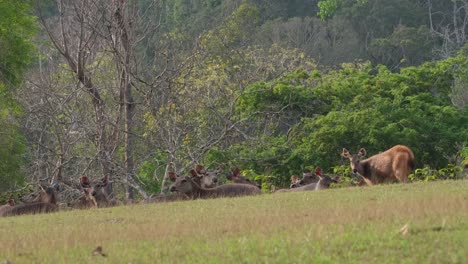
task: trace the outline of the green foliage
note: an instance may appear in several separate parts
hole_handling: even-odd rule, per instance
[[[319,8],[318,16],[323,20],[329,19],[329,18],[333,17],[338,10],[344,5],[360,5],[364,4],[368,2],[368,0],[321,0],[323,1],[318,1],[317,5]]]
[[[12,99],[10,94],[7,90],[5,86],[0,83],[0,125],[1,129],[0,136],[0,192],[4,191],[13,187],[22,185],[24,182],[24,177],[20,170],[22,165],[26,160],[26,149],[24,137],[19,132],[19,126],[18,119],[22,112]]]
[[[429,38],[430,34],[428,29],[423,26],[416,28],[402,26],[398,26],[391,35],[383,38],[377,38],[372,41],[369,50],[370,55],[375,61],[395,68],[407,65],[418,65],[426,61],[429,61],[432,56],[431,48],[433,44]]]
[[[455,179],[459,179],[463,177],[462,173],[463,169],[462,167],[449,164],[449,166],[445,168],[437,169],[433,169],[427,166],[415,170],[414,173],[409,176],[409,179],[413,181],[427,181]]]
[[[0,125],[1,129],[0,136],[0,192],[23,184],[24,180],[23,176],[20,170],[22,165],[26,160],[26,149],[24,137],[19,133],[19,119],[22,113],[21,109],[12,96],[12,90],[18,86],[23,79],[23,75],[27,67],[33,59],[34,47],[32,40],[36,30],[35,18],[30,15],[30,8],[27,2],[23,1],[9,0],[4,0],[0,2]]]
[[[465,147],[461,150],[460,155],[462,159],[462,164],[468,164],[468,147]]]
[[[404,144],[409,146],[415,153],[418,165],[427,164],[436,167],[441,167],[447,164],[447,159],[440,155],[440,151],[444,150],[445,156],[453,155],[457,142],[462,144],[467,141],[468,136],[467,132],[468,116],[466,110],[460,111],[450,104],[448,98],[449,80],[451,75],[444,66],[446,61],[439,64],[429,64],[416,68],[410,68],[398,74],[391,73],[385,68],[379,68],[377,73],[373,75],[370,68],[359,69],[353,66],[348,66],[323,78],[323,82],[315,88],[318,99],[329,101],[330,113],[316,117],[304,119],[303,126],[305,137],[298,140],[298,151],[304,155],[310,155],[309,159],[323,164],[327,167],[333,164],[343,147],[350,148],[366,147],[369,153],[377,153],[397,144]]]
[[[34,46],[32,42],[32,38],[36,32],[36,28],[35,17],[29,15],[31,11],[27,1],[7,0],[0,1],[0,81],[6,84],[10,88],[20,83],[26,68],[32,61],[34,52]]]
[[[147,160],[143,162],[137,174],[138,179],[142,185],[145,191],[149,193],[160,193],[163,179],[165,175],[166,171],[167,158],[167,154],[161,152],[157,152],[157,154],[151,160]]]
[[[327,19],[333,16],[337,9],[339,5],[342,1],[338,0],[327,0],[325,1],[319,1],[317,5],[318,5],[319,9],[318,16],[323,20]]]
[[[259,21],[259,11],[256,6],[244,3],[237,8],[222,25],[207,33],[202,40],[202,45],[212,54],[225,53],[226,48],[234,48],[238,46],[245,45],[253,36],[254,30]]]
[[[456,155],[456,146],[468,143],[468,109],[458,109],[451,104],[450,93],[454,77],[460,67],[468,67],[465,54],[460,52],[459,56],[435,63],[427,63],[419,67],[410,67],[402,69],[400,73],[393,73],[384,66],[374,68],[369,64],[344,64],[341,69],[320,74],[316,72],[309,74],[298,71],[269,82],[260,82],[250,86],[239,100],[238,107],[239,115],[250,120],[254,120],[258,130],[253,132],[257,137],[266,132],[269,136],[237,150],[245,160],[251,160],[252,164],[247,166],[261,173],[263,168],[277,178],[271,181],[282,185],[288,181],[289,177],[305,166],[321,166],[326,172],[335,167],[335,173],[350,178],[349,171],[343,171],[341,166],[336,168],[343,146],[353,151],[363,146],[371,156],[398,144],[407,145],[415,152],[417,167],[427,165],[437,168],[446,167],[450,157]],[[287,130],[282,124],[289,120]],[[262,166],[258,166],[258,160],[262,160]],[[443,170],[444,175],[452,174]],[[278,116],[275,120],[272,113]],[[257,126],[263,122],[264,126]]]
[[[239,110],[241,118],[251,117],[250,118],[261,116],[262,119],[265,114],[278,115],[282,112],[288,113],[289,117],[302,116],[309,116],[315,111],[314,97],[312,91],[308,86],[309,74],[300,69],[294,72],[267,83],[263,82],[259,82],[252,85],[247,88],[242,96],[239,100],[237,109]]]

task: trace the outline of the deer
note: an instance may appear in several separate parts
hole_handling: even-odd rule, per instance
[[[224,165],[221,165],[216,169],[212,171],[208,171],[201,165],[197,165],[195,169],[190,170],[190,174],[191,174],[193,180],[195,180],[198,184],[199,185],[204,188],[212,188],[216,186],[217,186],[218,180],[217,175],[222,172],[223,168],[224,170]]]
[[[109,182],[109,178],[106,174],[101,180],[96,181],[92,181],[86,176],[80,177],[80,184],[82,188],[84,194],[78,200],[78,201],[72,204],[72,208],[82,209],[99,207],[107,207],[116,206],[120,204],[116,199],[110,199],[105,189]]]
[[[345,148],[343,147],[342,156],[349,159],[353,174],[358,174],[361,178],[362,182],[358,185],[363,185],[362,181],[369,186],[382,183],[395,182],[399,181],[404,183],[408,183],[408,176],[411,171],[414,170],[415,165],[414,160],[414,155],[412,151],[409,147],[402,145],[397,145],[381,153],[375,155],[363,160],[361,159],[367,155],[365,148],[360,149],[357,154],[352,154]]]
[[[189,200],[191,199],[186,195],[185,194],[176,192],[177,193],[165,194],[159,194],[153,195],[149,198],[144,201],[146,203],[154,203],[171,202]],[[174,172],[168,172],[168,174],[170,181],[175,182],[178,177],[181,177]]]
[[[49,187],[41,191],[39,198],[37,202],[21,204],[12,206],[1,214],[1,216],[12,216],[28,214],[32,214],[47,213],[54,212],[58,211],[57,200],[56,201],[55,188],[53,187]]]
[[[240,169],[238,168],[236,168],[232,170],[232,173],[228,173],[226,174],[226,178],[234,183],[241,184],[249,184],[255,186],[260,189],[261,189],[261,186],[255,182],[254,182],[242,175],[241,176]]]
[[[311,190],[315,190],[324,189],[329,187],[331,183],[338,183],[340,177],[336,176],[331,178],[327,175],[322,175],[322,171],[320,167],[316,167],[315,171],[313,173],[306,169],[303,173],[303,178],[299,180],[294,176],[291,177],[292,185],[291,183],[290,189],[281,189],[275,192],[285,192],[296,191]]]
[[[236,184],[236,183],[217,186],[213,188],[203,188],[190,177],[186,176],[178,176],[174,184],[170,188],[171,192],[177,192],[182,193],[186,195],[191,199],[196,199],[200,198],[204,199],[209,198],[232,197],[244,196],[249,195],[256,195],[261,194],[260,189],[255,186],[247,184]]]
[[[294,175],[290,177],[291,182],[290,187],[290,189],[293,188],[299,187],[300,185],[300,179],[296,176]]]
[[[294,188],[288,189],[283,189],[276,191],[279,192],[291,192],[308,191],[321,190],[329,188],[332,183],[338,183],[339,177],[330,178],[328,175],[322,175],[320,174],[316,176],[319,178],[318,182],[314,182]]]
[[[92,193],[92,188],[83,188],[83,194],[79,199],[75,201],[70,204],[70,207],[77,209],[83,209],[94,208],[98,208],[98,205],[96,200]]]
[[[10,210],[14,205],[15,207],[15,200],[13,199],[9,199],[5,205],[0,206],[0,216],[4,215],[3,214],[3,212]]]
[[[315,183],[319,181],[319,176],[317,175],[322,175],[322,172],[320,167],[316,167],[316,168],[313,174],[310,170],[305,169],[303,172],[303,178],[299,180],[295,180],[295,183],[291,177],[291,184],[290,188],[294,188],[298,187],[312,183]]]

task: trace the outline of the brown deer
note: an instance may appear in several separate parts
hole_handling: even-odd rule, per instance
[[[300,183],[299,183],[301,179],[300,180],[297,176],[293,175],[292,177],[291,175],[290,181],[291,179],[290,189],[293,188],[299,187],[300,185]]]
[[[414,154],[409,147],[402,145],[397,145],[381,153],[375,155],[364,160],[360,159],[366,155],[366,150],[362,147],[357,154],[351,154],[347,149],[343,148],[342,156],[349,159],[351,167],[353,173],[361,176],[363,181],[368,185],[372,185],[382,183],[399,181],[404,183],[408,182],[408,176],[410,171],[414,169]]]
[[[298,187],[312,183],[315,183],[319,181],[319,175],[322,175],[322,172],[320,167],[316,167],[314,173],[307,169],[303,171],[303,178],[299,180],[298,180],[291,184],[290,188],[294,188]]]
[[[234,168],[236,169],[233,169],[232,173],[228,173],[226,174],[226,178],[234,183],[243,184],[249,184],[255,186],[260,189],[261,189],[261,186],[255,182],[254,182],[242,175],[241,176],[240,169],[238,168]]]
[[[70,207],[77,209],[81,209],[96,208],[98,207],[98,205],[95,198],[92,194],[92,188],[83,188],[83,194],[79,199],[75,201],[70,204]]]
[[[204,188],[199,185],[190,177],[184,176],[186,177],[177,177],[175,184],[169,189],[173,192],[177,191],[186,195],[192,199],[205,198],[233,197],[250,195],[254,195],[261,194],[261,190],[252,185],[244,184],[228,184],[222,185],[212,188]]]
[[[72,207],[77,208],[86,209],[84,208],[103,207],[108,207],[120,205],[118,201],[114,199],[110,199],[105,188],[106,188],[109,182],[108,176],[104,176],[101,180],[95,181],[92,182],[87,176],[81,176],[80,179],[80,184],[82,188],[83,192],[82,198],[81,196],[78,201],[73,204]]]
[[[190,174],[191,174],[193,180],[199,185],[204,188],[212,188],[216,186],[218,181],[217,175],[224,169],[224,165],[221,165],[216,169],[212,171],[208,171],[201,165],[197,165],[195,169],[190,170]]]
[[[57,202],[55,192],[55,187],[49,187],[45,190],[41,191],[38,202],[28,203],[23,204],[15,205],[3,212],[2,216],[13,216],[27,214],[31,214],[48,213],[58,211],[58,207],[56,203]]]
[[[9,199],[7,202],[7,204],[0,206],[0,216],[4,215],[3,214],[3,212],[10,210],[14,205],[15,207],[15,203],[14,199]]]
[[[328,175],[317,175],[320,181],[316,182],[310,183],[309,184],[294,188],[288,189],[283,189],[276,191],[279,192],[291,192],[306,191],[310,191],[326,189],[330,187],[331,183],[338,183],[339,177],[330,178]]]
[[[146,203],[154,203],[171,202],[189,200],[191,199],[186,195],[182,193],[172,193],[170,194],[159,194],[153,195],[149,198],[144,201]],[[178,177],[180,177],[180,176],[173,172],[169,172],[168,174],[169,178],[172,182],[175,182]]]

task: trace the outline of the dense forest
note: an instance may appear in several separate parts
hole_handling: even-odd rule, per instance
[[[58,182],[68,190],[76,189],[79,177],[85,175],[91,178],[110,177],[117,196],[133,199],[162,191],[169,171],[185,174],[198,163],[212,169],[223,163],[227,169],[238,167],[250,178],[262,182],[265,189],[287,184],[291,175],[301,174],[303,169],[321,166],[326,173],[350,176],[347,162],[340,155],[343,148],[355,151],[364,146],[369,154],[376,154],[398,144],[408,145],[414,152],[418,169],[412,177],[416,180],[460,177],[462,168],[468,161],[468,0],[156,0],[27,0],[0,0],[0,192],[24,190],[28,183]]]

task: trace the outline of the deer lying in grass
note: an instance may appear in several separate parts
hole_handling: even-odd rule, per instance
[[[3,214],[3,212],[10,210],[14,205],[15,207],[15,203],[14,199],[9,199],[7,202],[7,204],[0,206],[0,216],[4,215]]]
[[[170,202],[187,200],[191,199],[186,195],[182,193],[178,193],[164,194],[157,194],[152,196],[144,201],[146,203],[153,203]],[[169,178],[172,182],[175,182],[178,177],[180,177],[180,176],[173,172],[169,172],[168,174]]]
[[[70,206],[71,207],[77,209],[83,209],[96,208],[99,206],[98,205],[95,198],[92,194],[92,189],[90,188],[83,188],[83,193],[81,197],[77,200],[71,203]]]
[[[342,156],[349,159],[351,167],[353,173],[361,176],[363,181],[368,185],[372,185],[382,183],[399,181],[407,183],[410,171],[414,169],[414,154],[409,147],[401,145],[397,145],[381,153],[375,155],[364,160],[360,159],[366,155],[366,150],[362,147],[357,154],[351,154],[347,149],[343,148]]]
[[[232,173],[227,173],[226,178],[234,183],[243,184],[249,184],[255,186],[260,189],[261,189],[261,186],[255,182],[254,182],[242,175],[241,176],[240,169],[238,168],[234,168],[236,169],[233,169]]]
[[[300,191],[306,191],[319,190],[326,189],[330,187],[331,183],[338,183],[338,179],[337,177],[331,178],[327,175],[318,175],[319,179],[319,181],[314,183],[307,184],[296,188],[290,189],[288,190],[293,192]]]
[[[216,169],[212,171],[208,171],[201,165],[197,165],[195,169],[190,170],[190,174],[191,174],[193,180],[199,185],[204,188],[212,188],[216,186],[217,186],[218,180],[217,175],[223,171],[225,165],[221,165]]]
[[[80,179],[80,184],[82,188],[83,192],[82,198],[81,196],[78,201],[77,201],[70,206],[77,209],[82,209],[98,207],[107,207],[116,206],[121,204],[120,202],[114,199],[110,199],[105,189],[110,181],[107,175],[100,180],[92,182],[87,176],[81,176]]]
[[[310,170],[305,169],[303,172],[303,178],[299,180],[297,176],[291,176],[291,181],[290,188],[288,189],[280,189],[274,192],[289,192],[290,190],[291,189],[300,187],[311,183],[315,183],[319,181],[319,179],[318,175],[321,175],[321,168],[319,167],[318,166],[313,174]]]
[[[231,197],[262,194],[261,193],[260,189],[252,185],[244,184],[227,184],[219,186],[212,188],[204,188],[199,185],[190,177],[177,177],[175,184],[170,188],[171,192],[176,192],[182,193],[188,196],[189,198],[194,199],[202,198],[203,199],[208,198]]]
[[[290,189],[293,188],[299,187],[300,186],[299,181],[300,183],[300,180],[297,176],[293,175],[292,177],[291,175],[290,181],[291,179]]]
[[[321,169],[320,171],[316,169],[317,174],[315,175],[319,178],[318,182],[313,182],[302,186],[289,189],[283,189],[276,191],[279,192],[290,192],[305,191],[309,191],[326,189],[330,187],[331,183],[338,183],[339,177],[330,178],[328,175],[321,175]],[[311,176],[306,176],[309,177]]]
[[[290,188],[295,188],[312,183],[315,183],[319,181],[319,175],[322,175],[322,172],[320,167],[316,167],[314,173],[307,169],[303,171],[303,175],[302,179],[298,180],[294,179],[295,181],[293,184],[292,180],[293,182],[293,178],[291,178],[291,183],[292,181]]]
[[[31,214],[48,213],[58,211],[57,200],[56,201],[55,188],[53,187],[49,187],[45,190],[41,191],[39,198],[37,202],[15,205],[4,211],[1,215],[4,216],[13,216],[27,214]]]

